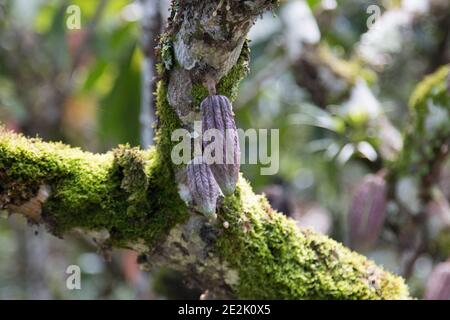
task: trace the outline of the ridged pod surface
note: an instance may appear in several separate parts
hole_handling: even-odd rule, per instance
[[[450,71],[447,76],[447,90],[450,95]]]
[[[214,129],[221,133],[220,140],[221,138],[222,154],[218,161],[210,164],[211,170],[224,195],[229,195],[233,193],[235,189],[239,175],[240,163],[240,154],[239,139],[230,100],[226,96],[218,95],[210,95],[202,101],[201,105],[202,119],[202,128],[204,138],[207,131]],[[205,148],[213,141],[207,141],[203,140],[203,147]]]
[[[424,298],[427,300],[450,300],[450,262],[442,262],[437,265],[433,270],[430,275],[427,282]]]
[[[380,235],[384,222],[387,203],[386,196],[387,189],[385,179],[377,175],[369,175],[364,178],[362,182],[357,188],[354,194],[349,214],[348,220],[349,224],[350,241],[352,248],[368,248],[374,245]]]
[[[207,163],[203,159],[202,157],[197,157],[190,161],[187,167],[188,186],[193,200],[200,211],[205,215],[209,217],[213,216],[215,213],[217,204],[217,200],[220,194],[219,187]]]

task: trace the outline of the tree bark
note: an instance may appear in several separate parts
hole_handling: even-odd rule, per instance
[[[181,200],[178,192],[183,189],[184,167],[173,165],[170,156],[174,142],[170,140],[173,130],[181,127],[192,128],[192,122],[198,115],[198,104],[209,93],[204,84],[206,78],[213,78],[217,83],[217,92],[235,99],[239,82],[247,73],[248,55],[245,37],[257,17],[277,2],[266,0],[239,1],[174,1],[168,30],[161,38],[159,53],[162,61],[158,68],[161,77],[157,89],[157,104],[158,126],[155,147],[145,151],[123,146],[101,155],[88,153],[56,143],[48,143],[35,139],[30,139],[2,130],[0,134],[0,208],[25,215],[31,223],[45,224],[50,233],[61,237],[68,232],[80,231],[92,236],[103,250],[115,247],[130,248],[140,253],[140,263],[147,268],[164,265],[183,272],[190,283],[207,291],[209,298],[289,299],[409,299],[408,290],[402,279],[387,272],[362,256],[353,252],[325,236],[306,229],[299,229],[292,220],[272,210],[264,196],[254,194],[247,182],[241,177],[235,193],[220,200],[217,221],[211,222]]]

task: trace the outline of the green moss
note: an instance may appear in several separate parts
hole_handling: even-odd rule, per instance
[[[159,47],[161,62],[162,60],[162,66],[168,71],[172,69],[174,65],[175,58],[174,56],[173,41],[173,37],[171,36],[167,33],[163,33],[160,37]]]
[[[239,272],[240,279],[237,288],[238,298],[267,299],[382,299],[408,298],[408,291],[402,279],[386,272],[364,257],[345,248],[340,244],[324,236],[306,229],[298,229],[292,220],[272,210],[264,197],[253,193],[247,182],[241,178],[236,196],[227,198],[219,213],[220,217],[229,222],[230,227],[224,231],[217,244],[217,250],[221,257]]]
[[[115,165],[121,176],[123,176],[121,183],[121,189],[122,189],[129,194],[127,201],[145,208],[147,203],[146,194],[148,187],[148,180],[145,168],[146,166],[146,159],[145,159],[142,151],[138,148],[132,148],[128,145],[122,145],[113,151]]]
[[[428,99],[438,99],[438,104],[441,97],[447,95],[446,78],[450,70],[450,65],[447,65],[440,68],[439,70],[425,78],[423,81],[418,84],[410,98],[410,106],[413,112],[421,113],[426,112],[427,108],[426,104]]]
[[[110,235],[109,243],[114,246],[122,247],[135,240],[142,239],[151,247],[165,236],[174,225],[183,221],[188,217],[186,207],[179,197],[172,169],[167,157],[153,149],[148,151],[122,146],[104,155],[98,155],[71,148],[58,143],[45,143],[38,139],[30,139],[2,130],[0,134],[0,174],[2,182],[0,196],[7,189],[9,200],[0,197],[0,201],[17,204],[30,198],[31,194],[23,194],[23,190],[32,190],[36,192],[41,184],[47,184],[52,188],[51,197],[45,202],[42,217],[55,235],[60,236],[75,228],[81,228],[94,231],[107,230]],[[163,129],[159,129],[158,140],[159,150],[166,150],[171,147],[166,133],[178,124],[170,108],[165,108],[164,99],[158,111]]]
[[[241,53],[239,58],[237,62],[233,67],[219,82],[216,89],[218,94],[225,95],[232,101],[236,99],[238,94],[240,82],[245,78],[249,71],[250,50],[247,42],[245,42]],[[204,98],[208,96],[208,91],[206,87],[201,83],[194,83],[193,85],[192,94],[194,105],[199,107]]]
[[[219,82],[217,88],[217,93],[225,95],[233,102],[237,97],[240,83],[247,75],[249,71],[250,51],[248,44],[248,42],[245,42],[239,58],[237,62],[229,72]]]

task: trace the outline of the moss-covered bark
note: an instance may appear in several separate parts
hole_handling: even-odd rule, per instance
[[[0,150],[1,204],[3,208],[19,207],[34,197],[40,185],[49,185],[51,195],[43,205],[41,217],[37,222],[45,223],[51,232],[60,236],[72,230],[107,232],[104,243],[114,246],[140,248],[150,264],[154,260],[161,264],[165,263],[189,273],[194,269],[197,274],[197,283],[208,289],[209,282],[200,283],[202,279],[215,278],[213,283],[223,282],[219,296],[236,296],[242,298],[353,298],[357,299],[380,298],[391,299],[408,297],[407,289],[401,279],[386,272],[361,256],[350,251],[332,240],[308,230],[298,229],[292,221],[272,210],[263,196],[255,195],[246,181],[241,179],[236,194],[224,200],[218,212],[220,217],[217,223],[211,224],[201,216],[190,213],[177,194],[173,178],[163,167],[157,150],[142,151],[124,146],[102,155],[95,155],[55,143],[46,143],[36,139],[30,139],[2,130],[0,134]],[[194,237],[191,233],[189,239],[182,239],[188,229],[192,232],[193,221],[197,224],[197,243],[192,244]],[[163,250],[175,250],[180,254],[172,254],[165,260]],[[217,274],[207,274],[211,267]],[[194,247],[202,252],[189,252]],[[228,222],[228,229],[223,226],[224,220]]]
[[[60,236],[76,228],[84,228],[88,230],[108,230],[110,236],[108,242],[115,246],[122,246],[127,242],[140,238],[151,244],[165,234],[175,224],[187,216],[184,203],[179,200],[174,180],[169,169],[162,162],[159,155],[155,150],[143,151],[122,146],[106,154],[101,155],[88,153],[56,143],[45,143],[38,139],[27,139],[22,136],[2,131],[0,139],[0,182],[1,206],[6,207],[11,205],[21,206],[35,196],[41,185],[50,186],[50,196],[43,206],[40,218],[37,222],[46,222],[53,234]]]

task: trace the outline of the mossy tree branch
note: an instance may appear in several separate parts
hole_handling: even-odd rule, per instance
[[[296,227],[293,221],[273,211],[263,196],[255,195],[245,180],[241,178],[236,194],[223,200],[219,211],[220,223],[211,223],[200,215],[189,210],[176,194],[176,186],[169,175],[164,175],[157,150],[143,151],[125,147],[120,147],[106,154],[96,155],[54,143],[46,143],[36,139],[30,139],[2,130],[0,134],[0,203],[4,209],[25,214],[32,223],[44,223],[53,234],[61,236],[71,231],[80,230],[91,235],[103,247],[129,247],[142,253],[142,261],[146,266],[159,265],[169,266],[187,273],[193,282],[221,297],[266,298],[408,298],[407,290],[402,280],[386,272],[361,256],[322,235]],[[222,221],[228,221],[228,229],[223,226]]]
[[[255,195],[246,181],[241,177],[234,195],[221,199],[218,209],[218,221],[211,222],[183,202],[178,195],[178,188],[182,187],[184,168],[172,164],[170,154],[173,144],[170,138],[174,129],[181,127],[190,128],[192,121],[198,114],[198,103],[208,94],[204,84],[204,76],[213,77],[218,81],[217,91],[234,99],[239,81],[247,74],[248,52],[245,45],[246,33],[259,14],[274,5],[274,1],[255,0],[251,1],[174,1],[169,29],[162,38],[160,52],[163,61],[159,67],[161,77],[157,91],[157,110],[159,121],[155,148],[145,151],[123,146],[101,155],[96,155],[55,143],[46,143],[36,139],[30,139],[2,130],[0,134],[0,208],[24,214],[33,223],[44,223],[52,234],[60,236],[77,229],[93,236],[102,248],[117,247],[131,248],[141,253],[140,262],[146,267],[164,265],[184,272],[191,283],[209,291],[209,297],[237,298],[310,299],[324,298],[339,299],[409,299],[408,290],[402,279],[387,272],[362,256],[352,252],[329,238],[306,229],[299,229],[292,220],[272,210],[264,196]]]

